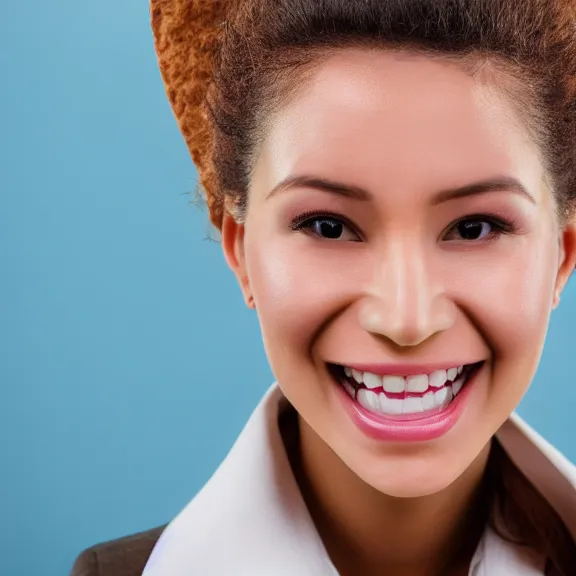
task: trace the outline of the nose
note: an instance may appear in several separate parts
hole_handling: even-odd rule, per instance
[[[416,249],[407,242],[399,242],[388,245],[384,257],[380,256],[374,265],[369,288],[363,298],[359,310],[359,320],[363,329],[376,335],[384,337],[401,347],[414,347],[424,342],[432,336],[448,329],[454,324],[456,317],[456,305],[448,296],[446,288],[446,279],[433,261],[420,250]]]

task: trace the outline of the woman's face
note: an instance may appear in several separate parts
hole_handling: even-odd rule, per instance
[[[574,228],[560,229],[555,216],[555,203],[545,184],[540,155],[510,105],[497,91],[471,78],[456,65],[416,55],[353,50],[339,52],[323,63],[301,94],[273,118],[256,167],[243,226],[226,217],[223,228],[223,247],[247,297],[253,297],[271,367],[281,388],[309,428],[359,477],[380,491],[395,496],[416,496],[434,493],[448,486],[470,466],[525,394],[537,366],[545,339],[550,312],[575,263]]]

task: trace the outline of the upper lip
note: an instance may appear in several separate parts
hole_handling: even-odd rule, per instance
[[[338,366],[351,368],[361,372],[367,372],[381,376],[390,375],[397,375],[406,376],[424,374],[430,374],[439,370],[447,370],[461,366],[475,365],[483,361],[462,361],[456,360],[451,362],[431,363],[420,364],[398,363],[337,363]]]

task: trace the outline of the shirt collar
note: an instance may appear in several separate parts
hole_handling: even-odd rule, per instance
[[[234,574],[240,576],[337,576],[309,514],[291,470],[278,425],[278,416],[289,404],[275,383],[268,391],[254,412],[228,455],[212,477],[196,496],[165,530],[154,549],[142,576],[182,576],[197,573],[207,576]],[[517,416],[513,415],[498,433],[498,439],[515,463],[551,503],[576,539],[576,468]],[[542,562],[526,555],[525,551],[503,541],[488,529],[475,555],[470,576],[543,576]]]
[[[469,576],[544,576],[545,560],[542,556],[524,548],[505,541],[496,534],[492,529],[488,527],[477,549],[470,568]]]

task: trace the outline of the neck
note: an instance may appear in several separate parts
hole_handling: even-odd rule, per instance
[[[300,450],[294,465],[297,480],[316,527],[334,564],[342,576],[359,574],[390,574],[406,576],[467,575],[469,565],[486,523],[488,506],[485,501],[482,480],[489,452],[489,445],[465,473],[442,492],[428,496],[415,498],[396,498],[382,494],[356,476],[324,442],[300,419]]]

